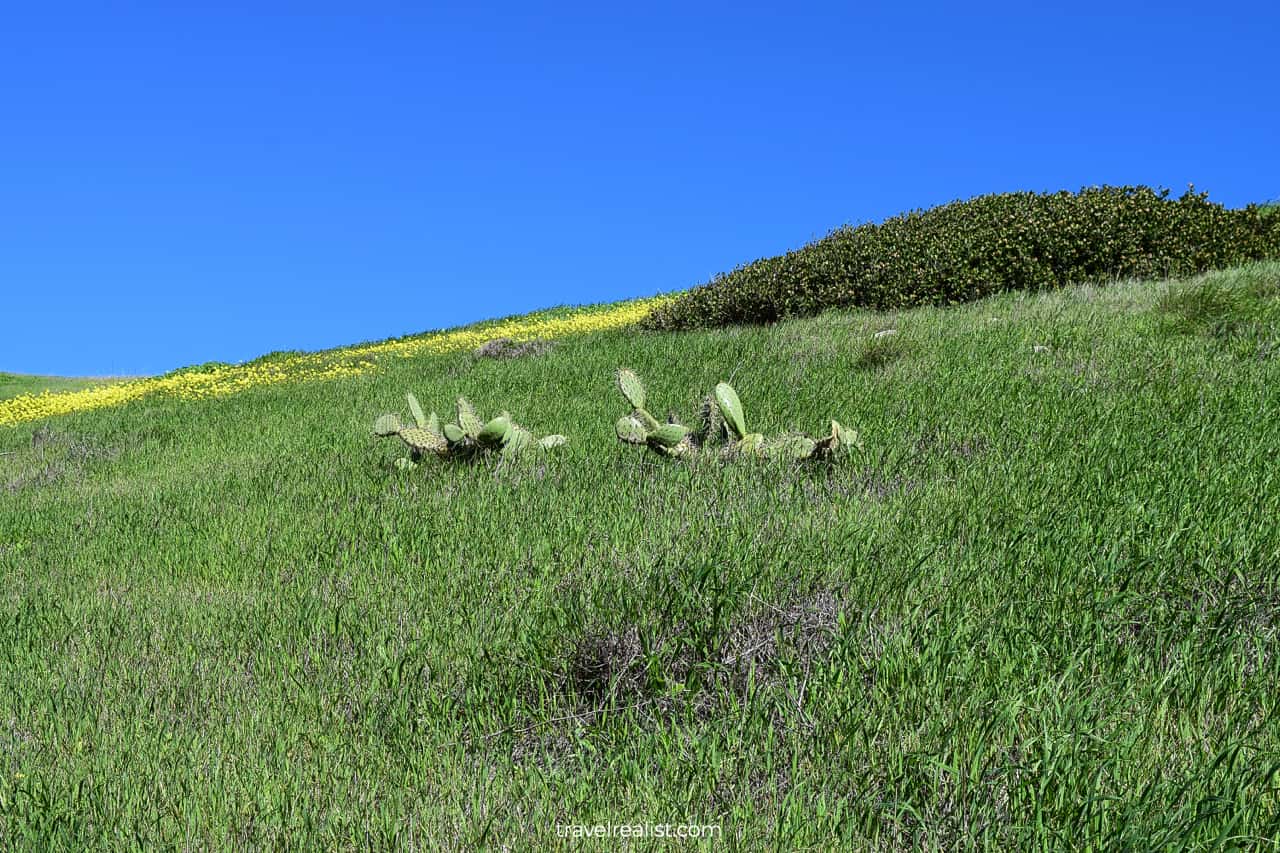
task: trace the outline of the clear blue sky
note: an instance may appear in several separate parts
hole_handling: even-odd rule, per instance
[[[0,370],[79,375],[153,373],[207,360],[240,361],[277,349],[311,349],[398,335],[558,304],[611,300],[689,287],[739,263],[795,247],[836,227],[987,192],[1128,183],[1199,188],[1230,207],[1280,197],[1280,4],[1039,4],[692,4],[397,4],[393,3],[9,3],[0,32]]]

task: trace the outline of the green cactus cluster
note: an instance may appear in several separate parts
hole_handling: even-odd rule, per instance
[[[724,457],[752,456],[778,459],[828,461],[844,457],[863,448],[858,434],[832,419],[829,433],[815,438],[793,432],[772,438],[748,429],[743,406],[735,389],[725,381],[717,384],[713,392],[703,400],[697,418],[698,426],[693,429],[680,423],[673,414],[662,422],[648,410],[647,392],[640,378],[631,369],[619,368],[616,374],[617,387],[632,410],[614,424],[617,438],[626,444],[643,445],[657,455],[674,459],[697,453],[719,452]],[[550,435],[540,438],[516,423],[506,411],[489,420],[483,419],[465,398],[458,398],[456,422],[444,423],[434,411],[427,415],[413,393],[406,394],[412,418],[406,422],[397,414],[383,414],[374,421],[373,432],[380,437],[397,436],[409,450],[409,456],[396,461],[398,468],[413,468],[427,453],[446,458],[467,458],[494,452],[509,460],[533,451],[549,450],[567,442],[564,435]]]
[[[862,449],[862,442],[856,432],[832,419],[829,434],[814,438],[800,434],[787,434],[772,439],[748,430],[743,407],[736,391],[729,383],[721,382],[702,402],[698,416],[699,426],[693,431],[673,421],[663,425],[647,411],[645,389],[636,373],[624,368],[618,371],[617,380],[620,391],[633,409],[632,413],[620,419],[615,428],[618,438],[627,444],[643,444],[663,456],[684,456],[696,450],[713,450],[718,448],[727,456],[753,456],[797,460],[831,461]]]
[[[690,429],[678,423],[672,418],[665,423],[659,421],[646,409],[647,397],[643,383],[633,371],[622,367],[617,371],[616,379],[619,390],[632,408],[632,412],[619,419],[614,426],[618,439],[629,444],[644,445],[657,454],[668,457],[678,457],[686,455],[694,449]]]
[[[549,435],[538,439],[527,429],[513,422],[509,413],[505,412],[485,422],[464,397],[457,400],[457,422],[443,424],[435,412],[426,414],[414,394],[408,392],[407,397],[412,417],[411,423],[403,423],[398,414],[383,414],[375,420],[374,433],[381,437],[398,436],[409,450],[409,457],[396,461],[400,468],[413,467],[428,452],[444,458],[469,458],[480,454],[499,453],[503,458],[512,459],[534,450],[546,450],[563,445],[568,439],[562,435]]]

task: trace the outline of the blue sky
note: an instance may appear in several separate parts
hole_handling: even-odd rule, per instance
[[[205,360],[240,361],[277,349],[312,349],[398,335],[553,305],[611,300],[688,287],[740,263],[795,247],[834,228],[986,192],[1142,182],[1182,191],[1190,182],[1230,207],[1280,197],[1280,4],[1105,4],[625,4],[224,3],[193,6],[172,3],[10,4],[0,33],[0,370],[79,375],[154,373]]]

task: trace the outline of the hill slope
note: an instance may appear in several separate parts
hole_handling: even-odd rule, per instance
[[[1280,833],[1273,779],[1280,753],[1276,707],[1280,493],[1273,458],[1280,439],[1276,309],[1280,264],[1260,264],[1189,283],[1137,284],[996,297],[953,309],[836,313],[769,326],[673,334],[615,330],[564,338],[548,353],[504,362],[426,350],[379,363],[379,370],[258,387],[192,402],[158,392],[95,411],[0,427],[0,658],[0,846],[96,846],[129,836],[144,846],[558,846],[557,823],[712,823],[747,847],[939,845],[1161,847]],[[615,442],[611,424],[625,409],[609,380],[620,363],[646,377],[655,411],[689,414],[715,381],[731,378],[758,428],[818,430],[833,416],[861,431],[867,454],[842,468],[662,461]],[[567,432],[571,444],[526,466],[440,465],[396,471],[396,449],[368,433],[375,414],[400,409],[407,389],[440,411],[464,393],[485,413],[508,408],[535,432]]]

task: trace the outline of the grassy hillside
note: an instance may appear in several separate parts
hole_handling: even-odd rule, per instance
[[[0,428],[0,847],[195,846],[362,848],[561,847],[557,823],[715,823],[734,847],[1116,847],[1244,846],[1278,835],[1280,503],[1274,456],[1280,444],[1280,264],[1260,264],[1195,280],[1003,295],[951,309],[835,313],[768,326],[679,333],[614,330],[565,338],[545,353],[502,361],[421,349],[362,372],[271,384],[195,401],[155,392],[116,406]],[[832,416],[862,432],[867,453],[844,467],[662,460],[616,442],[611,426],[626,407],[609,382],[618,364],[645,376],[655,411],[689,414],[715,381],[731,378],[759,429],[819,431]],[[570,445],[528,464],[392,466],[398,449],[369,435],[374,415],[402,408],[407,389],[441,412],[461,393],[486,413],[507,407],[535,432],[568,432]]]
[[[123,380],[114,377],[86,378],[75,378],[38,376],[0,372],[0,400],[5,400],[26,394],[37,395],[46,392],[63,392],[113,384]]]

